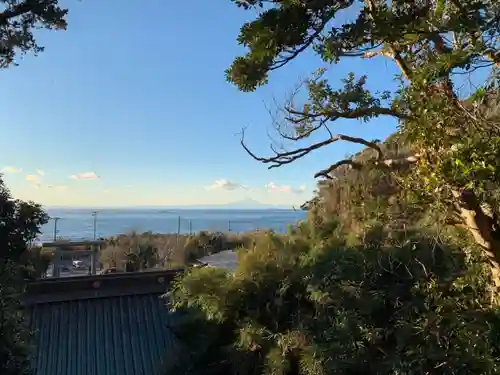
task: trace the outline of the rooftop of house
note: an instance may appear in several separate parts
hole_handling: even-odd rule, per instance
[[[35,331],[36,351],[33,361],[35,375],[127,375],[154,374],[178,356],[180,351],[173,328],[179,316],[169,311],[166,301],[160,297],[167,291],[171,282],[181,271],[176,269],[135,273],[126,273],[47,279],[38,280],[29,284],[25,302],[29,315],[31,324]]]

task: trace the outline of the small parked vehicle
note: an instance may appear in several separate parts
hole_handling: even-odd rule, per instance
[[[73,268],[73,269],[78,270],[86,269],[87,267],[84,263],[83,261],[79,260],[75,260],[72,262]]]

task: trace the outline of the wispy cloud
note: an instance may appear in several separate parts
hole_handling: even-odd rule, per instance
[[[218,179],[212,184],[206,187],[207,190],[222,190],[233,191],[237,190],[242,189],[246,190],[250,192],[255,192],[262,191],[262,188],[251,187],[246,185],[241,184],[227,179]],[[306,189],[305,185],[294,187],[290,185],[279,185],[272,182],[268,184],[264,185],[264,189],[272,193],[278,193],[299,194],[303,193]]]
[[[91,180],[95,180],[99,179],[99,176],[94,172],[88,171],[90,172],[85,172],[77,174],[74,174],[68,177],[71,179],[76,180],[88,181]]]
[[[224,179],[220,179],[215,181],[212,185],[207,186],[206,189],[211,190],[218,189],[232,191],[240,189],[243,189],[248,190],[248,187],[244,185]]]
[[[65,185],[61,185],[45,184],[44,181],[44,172],[41,170],[36,170],[36,174],[30,174],[26,176],[26,180],[32,183],[34,187],[38,189],[43,188],[51,189],[60,191],[65,190],[69,187]]]
[[[21,168],[17,168],[13,166],[4,166],[4,167],[0,169],[0,173],[7,174],[18,173],[22,172],[22,170]]]
[[[278,185],[272,182],[269,182],[271,183],[265,185],[265,187],[269,192],[276,193],[289,193],[300,194],[304,192],[306,188],[304,185],[302,185],[298,187],[293,187],[289,185]]]
[[[51,189],[60,190],[64,190],[68,189],[68,186],[64,185],[47,185],[47,188]]]

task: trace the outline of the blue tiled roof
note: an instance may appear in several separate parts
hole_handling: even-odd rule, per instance
[[[171,327],[175,326],[177,315],[170,313],[159,292],[94,298],[83,298],[61,301],[36,303],[28,307],[30,312],[31,324],[35,331],[36,354],[33,361],[34,375],[153,375],[177,357],[179,353]]]

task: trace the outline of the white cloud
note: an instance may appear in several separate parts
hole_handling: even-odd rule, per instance
[[[77,180],[95,180],[99,179],[99,176],[94,172],[84,172],[82,173],[76,174],[69,176],[70,179]]]
[[[37,175],[31,174],[26,176],[26,180],[32,182],[37,182],[39,181],[39,177]]]
[[[45,172],[41,169],[37,169],[36,171],[38,175],[43,176],[45,175]]]
[[[9,174],[14,173],[18,173],[22,171],[22,169],[21,168],[17,168],[12,166],[4,166],[1,170],[0,168],[0,173]]]
[[[276,193],[289,193],[300,194],[304,192],[306,188],[304,184],[296,188],[289,185],[278,185],[272,182],[269,182],[271,183],[265,185],[265,187],[269,192]]]
[[[230,181],[226,179],[220,179],[215,181],[212,185],[206,187],[207,190],[219,189],[232,191],[240,189],[243,189],[248,190],[248,187],[244,185]]]

